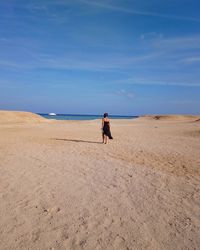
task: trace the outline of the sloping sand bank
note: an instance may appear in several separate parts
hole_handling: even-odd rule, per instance
[[[1,249],[6,250],[37,249],[41,250],[88,249],[116,250],[149,249],[199,249],[200,243],[200,132],[200,126],[199,122],[175,121],[136,119],[132,120],[116,120],[110,121],[114,140],[105,145],[101,144],[101,121],[62,122],[54,121],[50,123],[43,122],[11,123],[0,125],[0,235]]]
[[[0,124],[11,123],[24,123],[47,122],[48,120],[43,118],[42,116],[32,113],[28,112],[10,111],[1,111],[0,109]]]

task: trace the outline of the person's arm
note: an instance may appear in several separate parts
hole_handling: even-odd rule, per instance
[[[102,117],[102,128],[103,130],[104,123],[104,119]]]

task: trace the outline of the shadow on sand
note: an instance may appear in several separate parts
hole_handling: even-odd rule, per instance
[[[90,141],[82,140],[68,139],[56,138],[52,138],[52,140],[66,141],[70,142],[85,143],[91,143],[98,144],[102,144],[102,142]]]

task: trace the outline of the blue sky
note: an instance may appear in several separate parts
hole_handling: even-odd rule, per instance
[[[100,114],[106,111],[112,114],[128,114],[132,115],[177,113],[184,114],[200,114],[200,17],[199,13],[200,5],[199,0],[169,0],[165,1],[155,0],[44,0],[37,1],[28,0],[0,0],[0,109],[17,110],[23,110],[35,112],[45,112],[91,114]]]

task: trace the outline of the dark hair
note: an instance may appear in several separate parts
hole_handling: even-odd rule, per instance
[[[108,117],[108,113],[104,113],[103,117],[104,115],[104,118]]]

